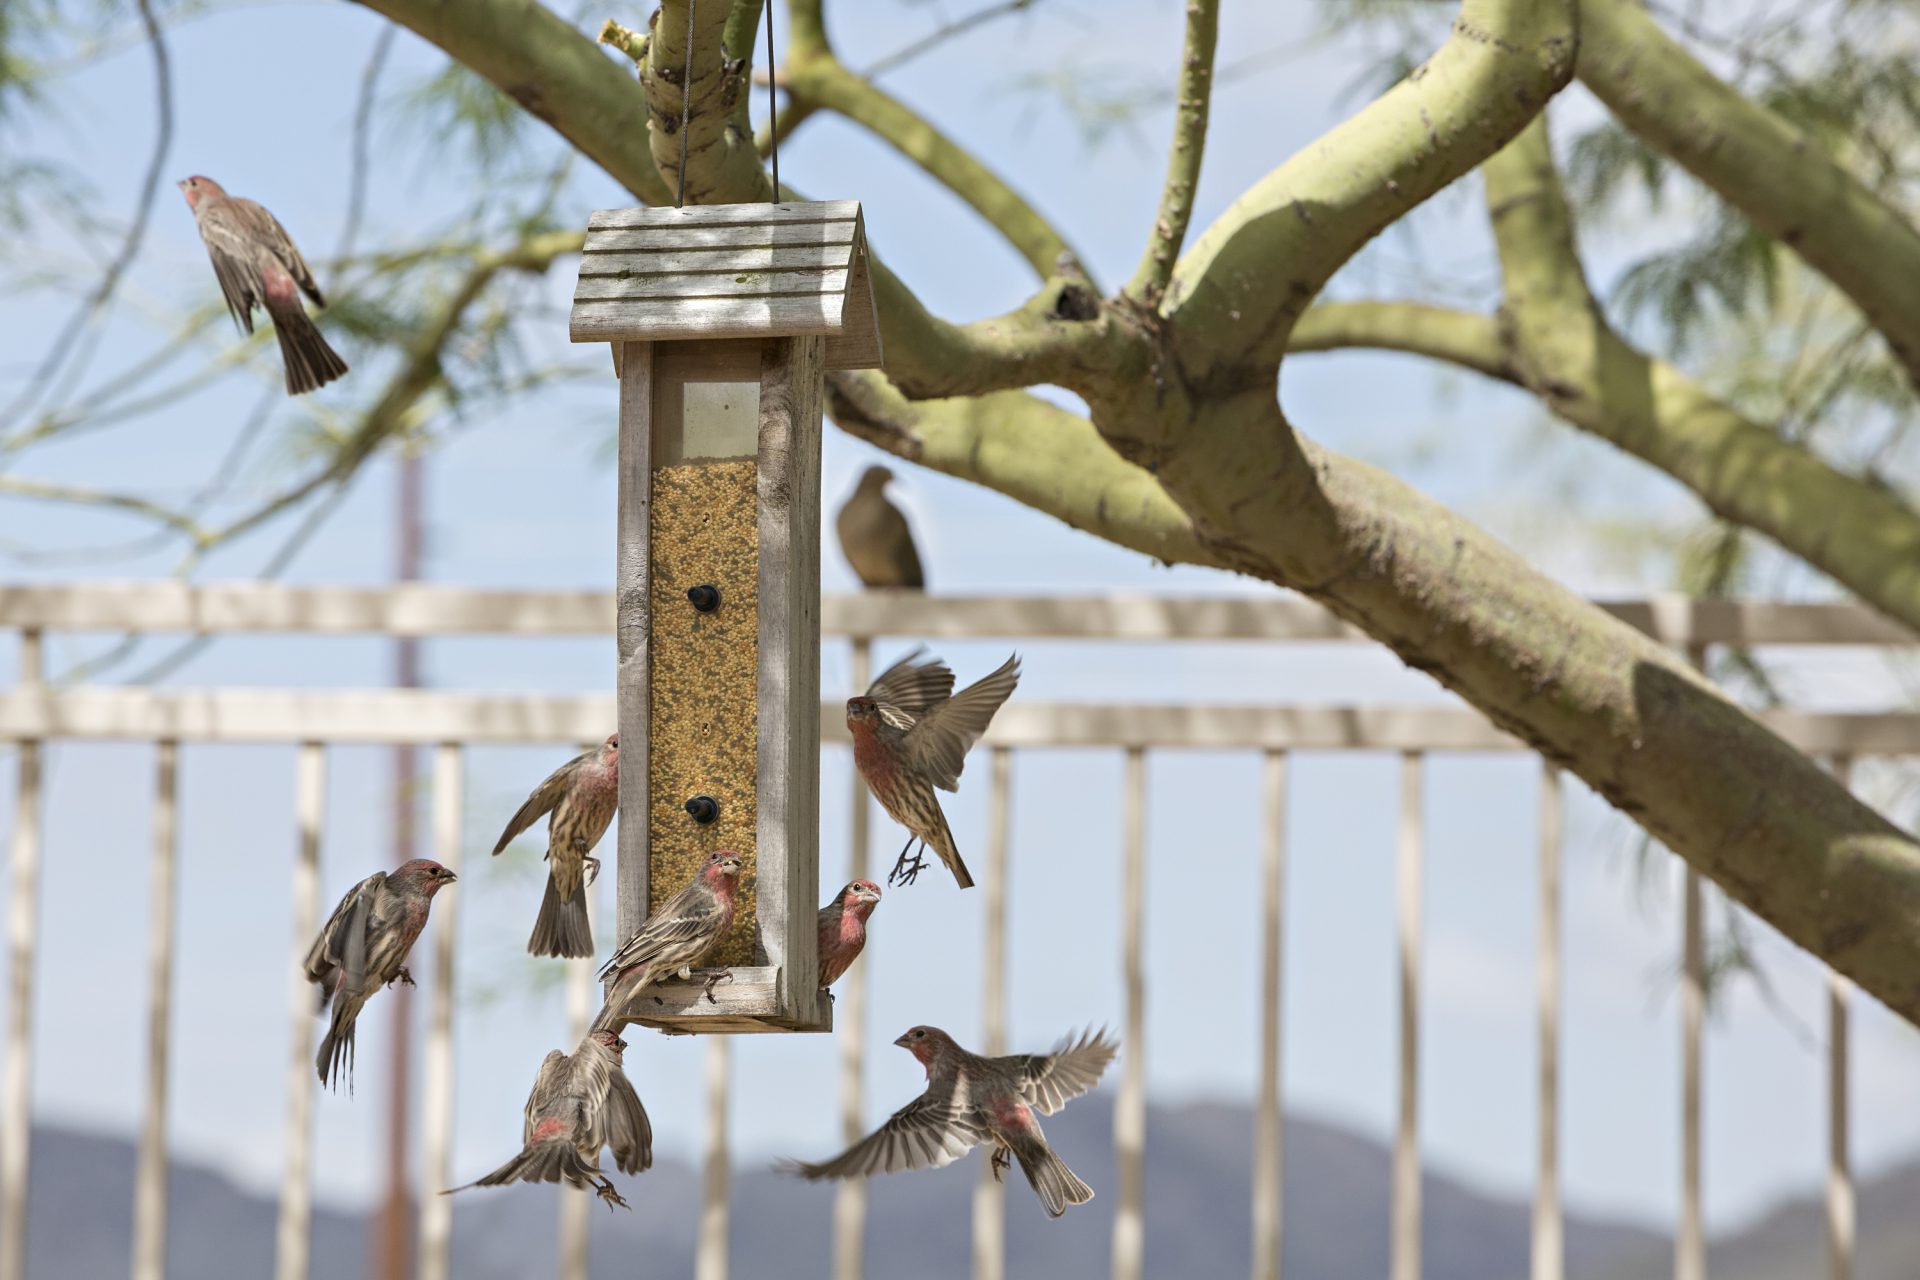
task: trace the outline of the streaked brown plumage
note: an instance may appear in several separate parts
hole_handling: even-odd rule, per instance
[[[544,896],[527,949],[533,956],[588,957],[594,950],[584,889],[596,878],[600,862],[589,855],[606,831],[618,807],[618,734],[613,734],[595,749],[582,753],[553,772],[533,792],[509,820],[492,853],[496,856],[535,821],[549,812],[547,857],[550,867]]]
[[[601,1147],[610,1145],[618,1170],[633,1175],[652,1167],[652,1135],[649,1118],[621,1064],[626,1044],[613,1031],[595,1030],[582,1040],[571,1056],[555,1049],[544,1058],[524,1111],[523,1150],[499,1168],[470,1184],[441,1193],[447,1194],[477,1186],[497,1186],[517,1182],[563,1182],[582,1189],[592,1187],[610,1207],[627,1203],[597,1166]]]
[[[847,884],[817,915],[817,950],[820,988],[826,989],[842,976],[862,952],[866,941],[867,921],[881,899],[880,887],[867,880],[856,880]]]
[[[956,791],[966,754],[1016,687],[1021,672],[1018,655],[955,696],[953,672],[936,657],[920,663],[917,649],[883,672],[864,695],[847,701],[847,725],[853,738],[856,767],[888,813],[913,834],[888,878],[888,883],[912,883],[924,864],[921,856],[907,861],[915,839],[936,852],[964,890],[974,883],[954,843],[933,788]]]
[[[229,196],[216,181],[196,174],[178,184],[192,210],[231,315],[245,333],[253,333],[253,308],[261,305],[272,318],[283,359],[287,391],[291,395],[302,395],[346,374],[347,363],[330,347],[301,303],[302,291],[319,307],[327,305],[308,266],[284,228],[270,212],[254,201]]]
[[[903,514],[889,500],[884,491],[893,474],[884,466],[870,466],[862,476],[855,490],[837,514],[836,529],[844,556],[864,585],[870,589],[925,589],[923,567],[910,528]]]
[[[305,957],[306,978],[320,988],[318,1013],[333,1008],[330,1023],[315,1060],[321,1084],[337,1083],[343,1066],[351,1084],[357,1014],[378,989],[397,980],[411,986],[413,982],[403,964],[427,920],[432,899],[440,889],[456,880],[455,874],[433,860],[414,859],[390,873],[376,872],[347,891]]]
[[[608,987],[603,1007],[593,1027],[618,1032],[628,1021],[623,1011],[645,988],[673,973],[687,979],[732,929],[737,882],[744,866],[739,854],[722,849],[712,854],[692,881],[645,920],[599,972],[602,979],[618,974]]]
[[[1017,1159],[1050,1216],[1059,1217],[1068,1205],[1089,1202],[1095,1194],[1051,1149],[1034,1114],[1051,1115],[1095,1085],[1119,1047],[1102,1032],[1065,1037],[1050,1054],[985,1058],[962,1049],[943,1030],[919,1025],[895,1040],[927,1068],[928,1088],[874,1132],[838,1156],[817,1164],[791,1162],[784,1167],[810,1180],[856,1178],[882,1173],[943,1167],[985,1142],[994,1144],[993,1169],[997,1178],[1011,1158]]]

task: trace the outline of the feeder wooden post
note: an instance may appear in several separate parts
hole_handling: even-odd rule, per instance
[[[708,998],[701,978],[651,987],[626,1013],[634,1021],[672,1031],[828,1030],[832,1005],[817,982],[820,381],[826,368],[877,367],[881,360],[858,203],[846,202],[600,211],[590,221],[572,315],[573,340],[610,342],[621,383],[618,548],[618,691],[621,771],[617,933],[622,938],[689,881],[714,849],[733,849],[747,859],[733,933],[709,963],[733,972]]]

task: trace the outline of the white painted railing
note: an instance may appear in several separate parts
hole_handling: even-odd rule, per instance
[[[394,690],[165,690],[47,685],[41,656],[46,631],[228,634],[243,632],[611,636],[615,608],[610,594],[471,591],[420,585],[383,589],[91,584],[0,588],[0,627],[20,634],[19,679],[0,693],[0,742],[17,753],[7,921],[10,978],[0,1070],[0,1280],[21,1280],[24,1269],[43,744],[53,740],[145,740],[157,744],[146,1105],[136,1182],[133,1276],[158,1278],[164,1271],[166,1116],[179,743],[298,743],[295,807],[300,852],[293,868],[286,1165],[280,1204],[275,1280],[305,1280],[311,1215],[312,995],[299,966],[316,925],[328,744],[375,743],[435,746],[433,840],[440,861],[457,863],[465,745],[598,740],[614,716],[613,697]],[[1018,701],[1006,706],[990,728],[984,1022],[989,1050],[1004,1047],[1006,891],[1014,752],[1067,747],[1121,751],[1127,780],[1121,872],[1125,1055],[1116,1073],[1114,1275],[1140,1276],[1144,1257],[1146,951],[1143,924],[1150,751],[1199,748],[1262,752],[1261,1007],[1251,1219],[1255,1280],[1278,1280],[1282,1267],[1281,991],[1288,753],[1361,749],[1402,753],[1397,903],[1401,1008],[1391,1247],[1393,1280],[1417,1280],[1421,1270],[1418,1037],[1423,904],[1421,781],[1427,753],[1525,750],[1470,710],[1454,706],[1211,706]],[[977,599],[875,595],[824,600],[823,634],[852,641],[854,687],[864,686],[876,637],[1349,643],[1364,638],[1311,604],[1282,598]],[[1547,767],[1541,784],[1538,986],[1539,1126],[1532,1278],[1560,1280],[1563,1264],[1559,1155],[1561,782]],[[1913,646],[1914,637],[1853,606],[1705,603],[1665,597],[1603,604],[1611,613],[1698,657],[1709,644]],[[1685,923],[1682,1197],[1676,1208],[1676,1274],[1702,1277],[1699,994],[1702,886],[1689,875]],[[428,1192],[449,1183],[457,901],[437,909],[425,1061],[422,1168]],[[1825,1174],[1830,1280],[1851,1280],[1855,1225],[1847,1130],[1848,983],[1835,976],[1829,988],[1829,1149]],[[1920,754],[1920,714],[1780,712],[1762,718],[1803,751],[1836,759],[1842,777],[1858,757]],[[709,1055],[709,1148],[697,1276],[719,1280],[727,1274],[726,1047],[717,1039]],[[843,1127],[857,1137],[861,1122],[867,960],[844,979],[840,994]],[[974,1197],[974,1277],[1006,1275],[1003,1194],[985,1175]],[[866,1191],[856,1183],[839,1189],[834,1212],[834,1280],[862,1280]],[[419,1274],[449,1276],[447,1202],[421,1195]],[[587,1274],[586,1196],[562,1196],[559,1274],[577,1280]],[[870,807],[857,783],[851,828],[853,875],[866,875]],[[572,1025],[583,1027],[592,998],[590,964],[573,964],[566,984]],[[836,699],[821,715],[825,745],[846,743]]]

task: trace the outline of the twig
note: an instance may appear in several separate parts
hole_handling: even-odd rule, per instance
[[[1153,305],[1165,291],[1188,230],[1203,159],[1212,88],[1212,74],[1218,30],[1218,0],[1188,0],[1186,28],[1172,142],[1160,207],[1143,256],[1125,293]]]
[[[1004,0],[998,3],[946,23],[932,32],[875,61],[863,73],[867,79],[876,79],[931,51],[947,41],[1004,16],[1033,8],[1040,0]]]
[[[343,260],[350,257],[363,219],[370,166],[370,137],[373,108],[379,79],[383,73],[398,27],[388,23],[380,31],[363,72],[358,92],[353,126],[349,191],[345,221],[335,259]]]

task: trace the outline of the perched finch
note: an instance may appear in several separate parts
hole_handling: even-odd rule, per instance
[[[327,343],[299,300],[301,290],[319,307],[327,305],[310,270],[285,230],[270,212],[254,201],[229,196],[215,180],[195,175],[178,183],[195,217],[229,310],[244,332],[253,333],[253,308],[262,305],[273,320],[283,359],[288,394],[299,396],[345,375],[349,366]]]
[[[646,919],[599,972],[602,979],[616,975],[593,1027],[618,1032],[627,1021],[622,1012],[643,989],[673,974],[685,979],[727,935],[733,924],[737,880],[744,866],[738,853],[722,850],[713,853],[693,880]],[[722,977],[716,973],[707,983],[708,1000],[713,1000],[711,989]]]
[[[1118,1049],[1104,1032],[1065,1037],[1051,1054],[984,1058],[963,1050],[944,1031],[918,1025],[894,1041],[909,1050],[928,1072],[926,1091],[849,1150],[821,1164],[791,1163],[789,1169],[810,1180],[855,1178],[874,1174],[945,1166],[985,1142],[994,1143],[993,1169],[997,1179],[1011,1158],[1017,1159],[1050,1216],[1059,1217],[1069,1204],[1087,1203],[1095,1194],[1051,1149],[1033,1112],[1049,1116],[1095,1085]]]
[[[568,761],[541,783],[509,820],[492,853],[496,856],[542,815],[549,813],[547,858],[551,865],[544,897],[527,949],[532,955],[569,957],[590,956],[594,951],[584,888],[597,877],[600,861],[589,853],[606,832],[618,805],[619,735],[610,735],[603,744]]]
[[[330,1025],[317,1054],[316,1065],[321,1084],[337,1083],[343,1065],[351,1083],[357,1014],[378,989],[397,980],[413,985],[404,962],[425,925],[433,898],[441,888],[457,879],[454,873],[432,860],[414,859],[390,873],[376,872],[353,887],[342,899],[306,955],[306,977],[320,987],[319,1013],[333,1006]]]
[[[885,489],[893,474],[884,466],[871,466],[863,474],[854,492],[838,513],[836,527],[843,554],[865,587],[872,589],[904,588],[924,591],[925,582],[921,563],[906,517],[886,498]]]
[[[1018,655],[967,689],[953,696],[954,674],[938,658],[916,663],[917,649],[878,676],[865,695],[847,701],[847,724],[852,736],[856,767],[890,816],[912,833],[887,881],[911,884],[924,866],[923,851],[930,845],[964,890],[974,883],[954,843],[933,788],[956,791],[966,754],[1017,685],[1020,671]],[[909,864],[908,855],[917,839],[922,849]]]
[[[856,880],[847,884],[818,914],[818,964],[821,989],[826,989],[846,972],[865,947],[867,921],[881,899],[881,889],[871,881]]]
[[[613,1031],[595,1030],[582,1040],[571,1057],[559,1050],[550,1051],[542,1063],[524,1111],[523,1150],[491,1174],[442,1195],[476,1186],[497,1186],[517,1182],[565,1182],[583,1190],[591,1186],[610,1207],[627,1203],[597,1166],[601,1147],[610,1145],[617,1169],[630,1175],[643,1172],[652,1165],[652,1134],[648,1116],[621,1064],[626,1043]]]

